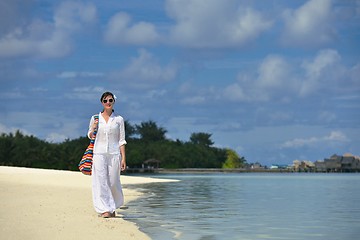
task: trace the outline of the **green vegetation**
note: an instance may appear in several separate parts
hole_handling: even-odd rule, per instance
[[[127,165],[130,167],[141,167],[144,161],[150,159],[160,160],[160,167],[167,168],[238,168],[243,166],[246,162],[245,158],[238,156],[236,152],[230,149],[215,148],[211,139],[211,134],[205,133],[192,133],[188,142],[184,142],[179,140],[172,140],[166,139],[165,135],[167,131],[152,121],[144,122],[138,125],[132,125],[126,121],[125,124],[127,145],[126,149],[127,157]],[[33,136],[27,136],[18,131],[14,134],[2,134],[0,137],[0,165],[41,168],[46,168],[66,170],[78,170],[77,166],[89,142],[88,137],[81,137],[77,139],[67,140],[61,143],[50,143],[39,139]]]
[[[239,168],[243,167],[244,162],[247,161],[243,158],[245,157],[239,157],[237,153],[234,151],[230,149],[228,149],[226,150],[227,158],[224,164],[223,162],[222,168],[228,169]]]

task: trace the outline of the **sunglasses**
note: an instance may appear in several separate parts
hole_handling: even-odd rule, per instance
[[[115,100],[111,99],[108,100],[105,99],[101,102],[106,103],[109,101],[109,103],[115,102],[113,101]]]

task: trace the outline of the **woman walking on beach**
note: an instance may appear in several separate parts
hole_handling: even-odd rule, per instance
[[[103,107],[103,111],[99,113],[99,120],[97,125],[95,121],[95,115],[91,117],[88,133],[89,138],[93,137],[94,131],[97,129],[93,152],[92,179],[92,186],[93,204],[96,211],[104,218],[115,217],[115,210],[123,205],[124,199],[120,178],[120,172],[126,169],[125,142],[125,132],[124,121],[122,117],[118,115],[115,115],[113,107],[117,98],[110,92],[104,92],[100,99]]]

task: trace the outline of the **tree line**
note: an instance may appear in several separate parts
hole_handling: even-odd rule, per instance
[[[218,148],[213,146],[214,142],[211,139],[211,134],[202,132],[192,133],[188,141],[172,140],[166,138],[166,129],[160,127],[153,121],[148,121],[133,125],[125,120],[126,142],[127,140],[126,153],[127,165],[133,168],[143,167],[144,161],[151,159],[159,160],[159,167],[172,169],[177,168],[238,168],[243,167],[246,162],[245,158],[239,156],[234,150],[226,148]],[[80,137],[76,139],[68,139],[60,143],[53,143],[42,140],[30,135],[25,135],[19,131],[14,132],[16,133],[1,134],[0,139],[0,165],[66,170],[76,170],[79,162],[89,142],[88,137]]]

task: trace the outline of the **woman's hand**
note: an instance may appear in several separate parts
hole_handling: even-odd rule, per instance
[[[92,126],[90,134],[89,133],[90,138],[94,138],[95,136],[94,137],[94,133],[97,129],[97,125],[98,126],[96,121],[95,121]]]
[[[121,171],[127,170],[126,169],[126,162],[127,161],[123,160],[121,162]]]
[[[95,136],[94,133],[95,131],[93,129],[92,133],[91,131],[89,135],[92,140]]]

